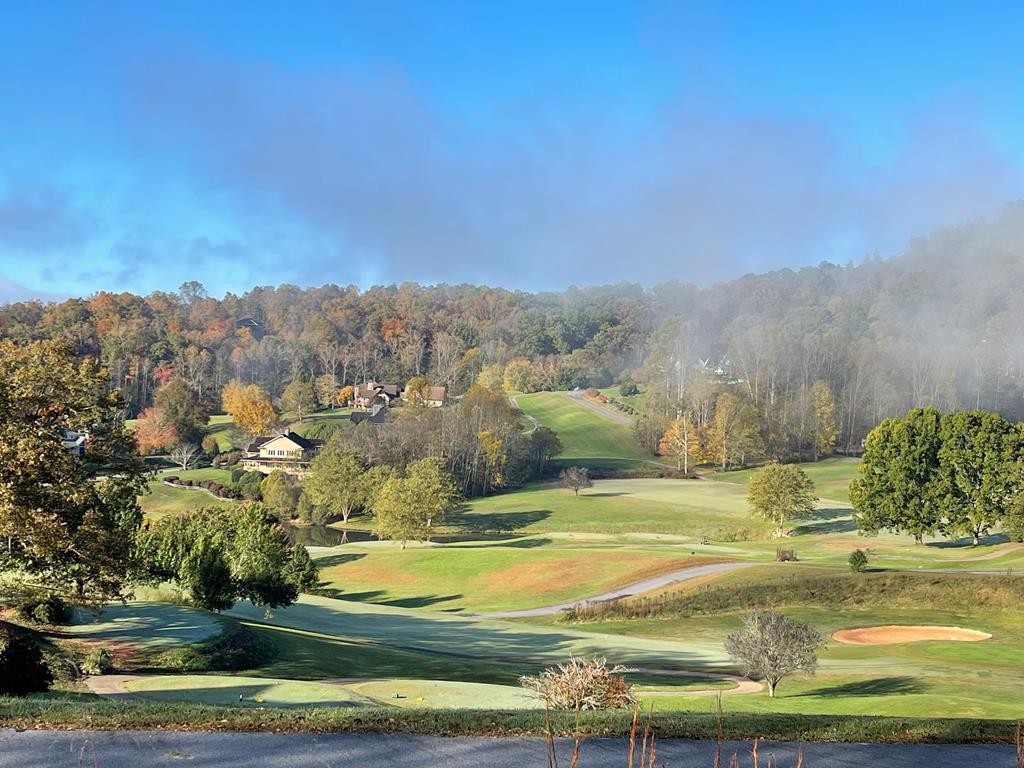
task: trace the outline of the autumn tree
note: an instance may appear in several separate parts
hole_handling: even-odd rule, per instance
[[[282,409],[286,412],[295,415],[300,423],[306,415],[315,410],[316,406],[316,396],[314,386],[311,381],[301,378],[296,378],[285,388],[281,398]]]
[[[232,415],[234,424],[240,429],[250,434],[256,435],[266,433],[279,418],[268,394],[256,384],[241,387],[235,382],[230,382],[222,392],[222,403],[226,412]]]
[[[417,405],[422,404],[428,395],[430,386],[429,382],[425,376],[415,376],[407,382],[404,393],[404,397],[411,403]]]
[[[708,450],[713,459],[724,469],[730,466],[742,466],[749,457],[757,454],[761,447],[759,415],[756,408],[752,403],[741,400],[730,392],[724,392],[718,396],[715,402],[714,415],[708,430]]]
[[[672,421],[659,442],[659,454],[677,458],[677,468],[688,474],[690,464],[700,452],[700,440],[697,428],[691,421],[689,414],[683,414]]]
[[[814,484],[805,472],[796,464],[768,464],[754,473],[749,485],[747,497],[748,505],[753,513],[775,524],[775,537],[784,536],[784,526],[788,521],[813,516],[815,508]]]
[[[565,488],[573,490],[576,497],[580,490],[592,487],[593,484],[589,476],[589,472],[585,467],[571,466],[562,470],[559,476],[560,484]]]
[[[476,384],[484,388],[494,392],[502,392],[504,372],[502,366],[495,364],[491,364],[483,367],[476,379]]]
[[[203,405],[199,395],[180,378],[173,378],[157,391],[154,401],[155,406],[161,409],[166,417],[174,426],[179,441],[198,444],[201,440],[209,415]]]
[[[333,410],[339,403],[338,397],[339,391],[337,377],[332,374],[325,374],[316,378],[314,384],[317,402],[321,405],[329,407]]]
[[[816,462],[820,456],[829,454],[835,449],[838,433],[838,429],[835,412],[835,405],[830,388],[824,381],[817,381],[812,387],[810,393],[814,424],[813,435],[813,458]]]
[[[503,386],[506,391],[513,392],[529,392],[533,390],[532,383],[532,366],[530,360],[520,359],[509,361],[505,366],[503,374]]]
[[[154,406],[143,411],[135,422],[134,435],[139,452],[143,454],[157,453],[169,450],[179,442],[177,431],[173,422],[162,408]]]
[[[344,405],[348,404],[354,399],[355,389],[352,385],[346,385],[339,390],[337,396],[337,400],[339,404]]]
[[[726,652],[744,669],[744,674],[753,679],[763,679],[768,685],[769,696],[774,698],[778,683],[785,677],[797,672],[812,674],[816,671],[818,649],[822,647],[823,641],[819,632],[809,624],[795,621],[776,611],[753,612],[744,616],[741,629],[729,635],[725,643]]]
[[[0,340],[0,538],[7,543],[0,550],[0,570],[81,604],[98,603],[121,596],[137,570],[133,541],[143,519],[136,498],[145,491],[145,468],[136,452],[135,441],[120,417],[123,405],[117,392],[108,390],[108,374],[92,358],[76,359],[70,348],[56,341],[41,341],[22,346]],[[66,450],[62,442],[68,430],[90,435],[81,458]]]

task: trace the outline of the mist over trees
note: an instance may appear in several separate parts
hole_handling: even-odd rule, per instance
[[[265,287],[215,300],[197,283],[145,296],[106,293],[50,304],[30,302],[0,306],[0,336],[20,343],[49,337],[66,343],[79,355],[96,357],[126,401],[125,414],[133,417],[151,407],[162,408],[161,428],[172,422],[180,440],[188,440],[201,414],[217,411],[223,387],[234,380],[261,396],[244,402],[235,417],[256,432],[282,408],[300,416],[313,406],[334,407],[341,387],[369,380],[402,383],[421,376],[458,397],[476,383],[525,391],[609,385],[624,380],[636,381],[646,395],[636,430],[641,443],[656,451],[671,423],[684,417],[702,438],[685,455],[729,466],[756,458],[813,458],[833,450],[857,451],[871,427],[912,407],[992,409],[1012,420],[1024,418],[1024,295],[1017,289],[1024,277],[1024,205],[1015,205],[996,218],[947,229],[920,240],[902,257],[750,275],[706,288],[675,281],[648,289],[629,284],[533,294],[487,287],[401,284],[360,291],[353,287]],[[489,487],[502,478],[481,472],[473,483]],[[690,437],[674,441],[673,457]]]

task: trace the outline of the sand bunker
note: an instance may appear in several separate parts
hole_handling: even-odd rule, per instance
[[[850,629],[837,631],[833,635],[833,639],[843,643],[861,645],[892,644],[925,641],[956,641],[975,642],[989,639],[991,635],[983,632],[955,627],[924,625],[890,625]]]

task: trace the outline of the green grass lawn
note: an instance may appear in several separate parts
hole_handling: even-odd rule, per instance
[[[289,425],[290,429],[301,435],[305,435],[311,430],[321,425],[327,424],[336,426],[348,422],[352,411],[352,408],[338,408],[331,410],[324,410],[305,416],[301,423],[295,422]]]
[[[711,560],[684,556],[680,553],[622,547],[591,547],[587,548],[543,546],[545,540],[525,539],[506,544],[485,544],[433,547],[402,550],[396,547],[346,545],[320,560],[325,563],[339,562],[322,568],[319,575],[326,588],[338,597],[404,607],[487,612],[547,606],[591,596],[653,576]]]
[[[558,458],[561,463],[583,465],[596,469],[609,470],[635,468],[646,462],[652,462],[656,458],[645,453],[637,442],[630,425],[618,423],[603,417],[577,402],[564,392],[539,392],[517,396],[518,405],[523,412],[532,416],[542,424],[556,431],[563,446],[563,451]]]
[[[570,491],[553,484],[534,486],[515,492],[471,500],[463,509],[450,518],[451,524],[464,529],[484,531],[512,531],[533,534],[561,532],[607,534],[666,534],[693,537],[707,535],[720,542],[765,537],[771,532],[767,524],[751,517],[747,509],[745,489],[738,485],[694,480],[655,479],[596,480],[592,488],[581,491],[578,497]]]
[[[161,478],[171,475],[184,479],[201,480],[211,479],[226,485],[230,480],[230,471],[225,469],[204,468],[184,471],[177,469],[162,470],[148,485],[149,492],[138,499],[146,518],[155,520],[168,515],[189,512],[208,507],[231,507],[235,502],[218,498],[205,491],[188,488],[177,488],[164,484]]]
[[[231,431],[233,427],[232,415],[224,414],[211,415],[208,421],[206,431],[216,439],[219,448],[222,453],[230,450],[234,447],[231,442]]]
[[[849,504],[849,483],[857,474],[860,463],[858,459],[843,457],[834,457],[815,462],[806,462],[799,465],[807,474],[815,484],[816,494],[823,499],[837,500]],[[718,472],[713,475],[713,479],[717,481],[747,485],[757,468],[745,470]]]
[[[110,604],[104,607],[100,616],[96,616],[90,611],[76,609],[72,624],[64,629],[71,638],[97,642],[123,644],[146,650],[160,650],[199,642],[222,632],[222,625],[214,615],[208,612],[162,602],[132,602],[124,604]]]
[[[936,608],[856,609],[817,606],[783,608],[785,614],[799,620],[812,622],[827,639],[838,629],[889,624],[936,624],[978,629],[994,634],[992,639],[976,643],[954,642],[923,642],[870,646],[854,646],[831,641],[819,655],[819,671],[814,677],[797,676],[781,683],[777,700],[771,700],[765,693],[730,697],[726,702],[727,710],[819,714],[868,714],[928,717],[979,717],[1016,718],[1024,715],[1024,621],[1017,611],[977,611],[949,612]],[[640,621],[603,622],[592,626],[596,631],[720,647],[728,633],[739,627],[741,611],[716,616]],[[655,700],[658,708],[709,711],[713,703],[701,698],[660,696]]]
[[[607,397],[616,399],[639,410],[642,408],[645,396],[643,392],[634,395],[624,396],[620,395],[619,386],[613,386],[600,389],[598,390]]]

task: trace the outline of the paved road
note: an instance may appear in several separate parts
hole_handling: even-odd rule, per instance
[[[546,768],[546,744],[538,738],[449,738],[395,735],[149,732],[15,731],[3,728],[0,732],[0,768],[181,768],[186,765],[207,768],[308,768],[488,768],[493,767]],[[1013,768],[1016,764],[1013,746],[1005,745],[912,745],[812,744],[804,747],[804,768],[864,768],[962,768],[966,766]],[[715,749],[714,743],[667,740],[658,743],[657,763],[672,768],[711,768]],[[627,746],[624,740],[602,739],[584,743],[580,768],[620,768],[626,764]],[[759,746],[760,765],[766,765],[771,754],[776,768],[794,768],[797,745],[765,743]],[[727,765],[734,752],[740,755],[740,766],[750,766],[749,743],[724,743],[722,766]],[[569,766],[571,745],[559,740],[559,765]]]
[[[537,608],[512,611],[480,614],[473,614],[478,617],[503,619],[537,617],[557,614],[562,611],[596,602],[603,602],[645,592],[662,587],[696,578],[754,565],[756,563],[732,562],[689,567],[650,578],[598,595],[572,602]]]
[[[603,417],[611,421],[621,424],[632,426],[634,419],[609,407],[602,406],[595,403],[585,397],[583,391],[577,390],[566,392],[569,397]]]

